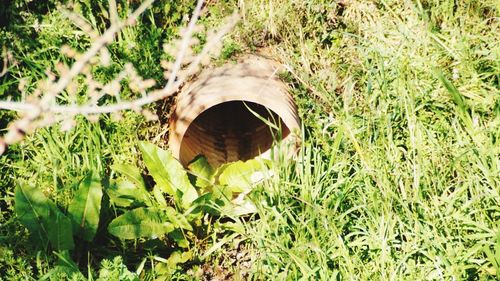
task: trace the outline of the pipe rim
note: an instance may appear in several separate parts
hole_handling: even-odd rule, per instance
[[[266,71],[258,72],[258,76],[226,75],[231,72],[232,68],[238,68],[238,65],[227,64],[215,69],[209,69],[195,81],[185,86],[178,96],[174,111],[170,120],[169,146],[175,158],[180,159],[182,144],[189,127],[198,116],[215,106],[234,101],[249,102],[261,105],[275,113],[289,130],[289,136],[282,139],[294,143],[299,141],[297,132],[300,132],[300,120],[298,116],[297,109],[292,97],[288,92],[288,86],[279,80],[276,74],[280,66],[275,62],[252,54],[243,60],[250,69],[255,64],[273,75],[260,75]],[[238,88],[238,92],[229,91],[225,92],[220,89],[231,89]],[[195,106],[190,106],[198,99],[204,102]],[[272,147],[258,155],[265,155]],[[237,70],[242,71],[241,67]]]

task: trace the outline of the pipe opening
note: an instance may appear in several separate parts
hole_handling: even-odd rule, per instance
[[[211,165],[216,166],[225,163],[234,161],[251,159],[270,149],[274,141],[286,138],[289,134],[290,130],[276,113],[262,105],[253,102],[235,101],[229,101],[211,107],[202,112],[189,126],[181,141],[180,152],[180,162],[186,165],[197,156],[201,154],[207,158]],[[279,130],[272,129],[268,124],[258,118],[254,113],[266,120],[276,125]]]

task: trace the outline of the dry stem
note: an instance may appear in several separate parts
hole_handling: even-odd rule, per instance
[[[146,105],[157,101],[174,94],[185,81],[198,70],[200,65],[212,53],[214,48],[220,43],[224,35],[234,26],[238,19],[236,14],[214,35],[209,37],[201,52],[195,56],[191,55],[192,36],[197,27],[196,23],[200,15],[203,5],[203,1],[199,0],[193,13],[191,19],[178,44],[176,59],[166,73],[168,79],[165,88],[146,91],[155,84],[147,80],[142,80],[132,67],[123,69],[135,84],[129,84],[143,94],[134,100],[120,100],[120,94],[116,94],[117,102],[113,104],[97,105],[97,101],[106,94],[105,88],[113,85],[101,85],[93,80],[88,71],[88,66],[105,46],[113,41],[115,34],[127,26],[134,24],[139,16],[151,5],[154,0],[146,0],[124,21],[114,18],[110,26],[100,37],[96,38],[89,49],[77,59],[70,69],[64,72],[56,83],[51,82],[50,77],[37,89],[38,93],[33,100],[13,101],[0,101],[0,109],[16,111],[21,113],[21,118],[11,123],[7,133],[4,138],[0,138],[0,156],[7,146],[21,140],[24,135],[44,126],[48,126],[61,121],[69,125],[76,115],[80,114],[88,116],[94,116],[98,114],[118,112],[124,110],[137,110]],[[79,74],[86,74],[88,83],[92,83],[94,92],[91,92],[87,102],[83,104],[70,103],[62,104],[56,102],[56,97],[60,96],[65,90],[70,92],[72,82]],[[117,84],[127,75],[121,75],[111,82]],[[187,65],[183,70],[182,65]],[[101,87],[101,91],[96,90]]]

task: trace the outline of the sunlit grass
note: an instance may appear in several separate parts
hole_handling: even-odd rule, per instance
[[[289,76],[301,110],[306,133],[301,154],[296,163],[284,163],[280,178],[257,193],[256,197],[265,203],[260,206],[260,219],[247,225],[248,239],[260,253],[254,270],[256,278],[299,279],[421,280],[425,279],[468,280],[496,278],[499,258],[500,148],[498,140],[500,130],[499,51],[497,35],[499,30],[498,5],[493,1],[463,1],[457,4],[451,1],[345,1],[341,4],[324,1],[245,1],[245,21],[236,33],[247,43],[263,40],[267,52],[278,58],[293,71]]]
[[[201,22],[212,25],[235,8],[241,9],[242,21],[226,41],[224,59],[238,52],[263,52],[285,64],[290,72],[282,74],[297,102],[303,123],[303,144],[294,160],[283,160],[277,164],[277,176],[258,186],[250,195],[259,210],[256,216],[225,225],[216,220],[209,222],[211,234],[193,245],[194,262],[174,274],[180,278],[195,278],[197,269],[208,267],[233,272],[235,280],[244,273],[257,280],[494,280],[500,277],[500,46],[498,42],[500,5],[495,1],[408,0],[354,1],[313,1],[254,0],[210,3],[210,16]],[[165,129],[144,120],[132,111],[119,123],[105,117],[96,123],[81,120],[72,132],[64,133],[57,127],[42,130],[11,150],[8,158],[0,158],[2,191],[0,224],[0,269],[12,278],[21,273],[39,279],[56,264],[53,256],[31,252],[23,246],[27,236],[11,214],[13,189],[16,181],[38,184],[55,201],[69,199],[74,184],[91,168],[108,174],[110,163],[137,163],[137,139],[152,139],[160,143]],[[3,40],[15,40],[24,63],[1,87],[0,97],[15,90],[21,77],[28,77],[28,85],[41,76],[46,68],[60,58],[49,46],[62,40],[85,47],[88,41],[75,39],[75,29],[56,11],[38,19],[49,27],[41,31],[40,41],[33,41],[26,34],[36,17],[27,17],[23,32],[4,35]],[[155,17],[164,9],[155,6],[144,26],[127,29],[111,48],[114,53],[125,57],[149,76],[162,80],[157,64],[161,42],[172,30],[161,30],[175,22]],[[145,271],[144,278],[158,277],[165,254],[146,248],[140,257],[131,253],[142,246],[115,243],[112,250],[100,248],[94,252],[81,253],[80,268],[89,260],[88,271],[96,273],[102,258],[120,255],[131,271]],[[244,267],[227,256],[239,253],[252,262]],[[100,72],[104,81],[114,72],[112,68]],[[83,9],[83,15],[90,18],[88,7]],[[114,268],[107,260],[102,267]],[[114,273],[123,265],[118,261]],[[181,12],[189,10],[180,5]]]

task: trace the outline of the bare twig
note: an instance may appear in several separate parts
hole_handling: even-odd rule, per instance
[[[75,116],[80,114],[94,118],[99,114],[108,113],[119,114],[118,111],[129,110],[138,110],[144,106],[174,94],[190,76],[196,73],[201,65],[217,50],[224,35],[234,26],[238,19],[236,14],[218,31],[208,36],[208,40],[200,53],[192,55],[191,45],[197,40],[191,36],[198,30],[196,23],[200,15],[203,5],[203,0],[199,0],[186,29],[182,33],[175,46],[176,58],[173,63],[165,63],[167,67],[165,74],[168,79],[164,88],[153,90],[146,90],[156,84],[151,80],[143,80],[131,65],[126,65],[123,71],[112,81],[106,85],[96,82],[89,71],[88,65],[94,63],[96,57],[100,54],[102,64],[110,58],[103,58],[108,55],[103,48],[112,41],[116,33],[125,27],[134,23],[139,16],[155,0],[147,0],[124,21],[121,21],[115,17],[111,22],[111,26],[100,36],[96,38],[88,50],[77,58],[76,62],[70,68],[63,65],[58,65],[61,75],[58,81],[54,83],[49,70],[49,78],[37,87],[33,100],[11,101],[0,101],[0,108],[19,112],[22,118],[10,124],[6,135],[0,139],[0,156],[8,145],[17,142],[26,134],[32,132],[38,128],[62,122],[62,128],[67,129],[71,127]],[[56,97],[60,96],[65,90],[69,93],[74,91],[75,86],[74,78],[83,73],[88,85],[87,93],[89,97],[85,103],[79,104],[72,102],[65,104],[58,103]],[[129,87],[134,92],[143,94],[139,97],[131,100],[121,100],[119,94],[120,82],[126,77],[130,78]],[[116,104],[98,105],[99,99],[107,94],[116,97]],[[155,120],[154,116],[146,110],[142,110],[143,114],[150,119]],[[74,51],[66,50],[70,54],[74,54]],[[83,21],[81,25],[86,26]],[[111,4],[110,9],[114,9]]]
[[[2,77],[7,73],[9,65],[9,61],[11,60],[11,56],[12,56],[9,52],[5,46],[3,46],[2,54],[3,60],[3,67],[1,72],[0,73],[0,77]]]
[[[74,115],[81,114],[85,115],[90,114],[100,114],[132,109],[139,108],[145,105],[158,101],[171,95],[185,82],[187,77],[183,77],[182,79],[175,79],[177,73],[173,72],[174,78],[168,81],[176,80],[165,87],[165,88],[148,92],[144,97],[130,101],[125,101],[115,104],[99,106],[93,105],[86,106],[78,105],[53,105],[44,109],[54,113],[66,113]],[[233,18],[213,37],[211,41],[206,44],[203,49],[193,62],[192,61],[185,71],[190,74],[193,74],[202,61],[203,57],[207,55],[229,30],[233,27],[236,22],[236,18],[234,15]],[[16,111],[27,112],[38,109],[37,105],[24,102],[0,101],[0,108]]]
[[[174,82],[175,76],[180,68],[185,54],[187,49],[188,49],[191,37],[192,37],[193,31],[196,25],[196,22],[200,14],[202,7],[203,1],[198,1],[197,5],[194,11],[190,22],[189,23],[187,31],[183,35],[183,39],[181,43],[180,49],[168,80],[167,84],[164,89],[169,89]]]
[[[139,15],[143,13],[155,0],[147,0],[141,4],[138,9],[133,12],[127,19],[126,21],[117,21],[117,23],[111,25],[102,36],[97,39],[91,46],[88,51],[83,54],[81,58],[78,59],[65,76],[61,77],[51,90],[51,94],[57,95],[62,92],[73,79],[75,77],[82,72],[82,70],[92,58],[96,56],[100,49],[113,41],[114,35],[126,26],[134,24]]]

